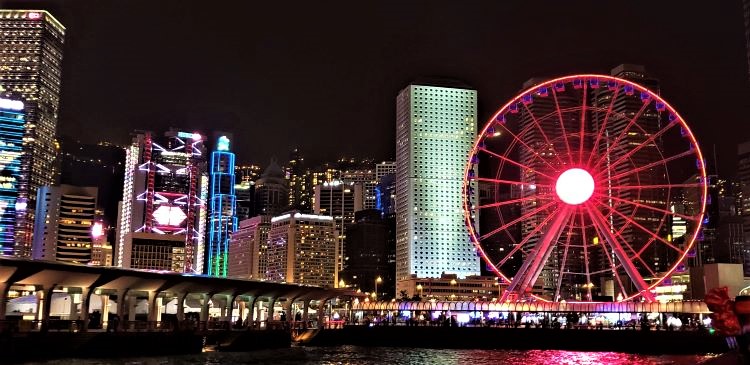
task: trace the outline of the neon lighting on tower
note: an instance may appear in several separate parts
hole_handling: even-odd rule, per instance
[[[226,277],[227,273],[227,258],[230,235],[236,231],[237,226],[235,184],[235,154],[229,151],[230,141],[227,136],[220,136],[217,140],[216,149],[211,153],[210,168],[210,206],[208,223],[209,227],[208,260],[208,275]]]
[[[24,106],[22,101],[0,98],[0,167],[4,173],[0,178],[0,255],[12,254],[15,243],[15,233],[16,211],[26,209],[26,203],[18,201],[18,184],[20,175],[23,140],[26,119],[23,112]]]

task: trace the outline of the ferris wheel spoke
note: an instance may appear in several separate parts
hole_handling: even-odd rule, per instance
[[[656,212],[662,213],[666,215],[670,215],[679,217],[692,222],[699,222],[698,218],[674,212],[668,210],[655,207],[650,205],[644,204],[621,198],[609,195],[599,193],[595,195],[601,196],[606,199],[611,199],[625,204],[632,205],[637,207],[647,209]],[[664,187],[669,187],[668,185]]]
[[[579,216],[581,227],[581,236],[583,245],[584,261],[584,266],[587,286],[587,290],[588,300],[592,300],[591,291],[591,280],[588,250],[588,243],[586,235],[586,227],[584,218],[582,210],[579,210]]]
[[[605,244],[602,244],[601,246],[605,256],[610,266],[611,271],[621,289],[622,293],[626,295],[627,291],[617,270],[622,265],[616,265],[607,249]],[[595,224],[594,227],[597,232],[600,231]],[[603,273],[609,270],[602,270]]]
[[[514,248],[499,261],[495,266],[499,268],[505,264],[511,257],[519,251],[525,252],[522,247],[543,228],[559,211],[559,208],[556,211],[544,218],[540,224],[539,224],[530,232],[518,243],[516,244]]]
[[[531,286],[535,283],[546,263],[568,220],[574,212],[575,208],[567,205],[560,207],[557,212],[548,216],[545,220],[546,223],[552,218],[554,218],[547,228],[547,224],[541,224],[535,227],[534,231],[538,231],[543,227],[547,230],[538,242],[537,241],[533,248],[516,274],[511,282],[502,299],[505,300],[509,294],[513,293],[520,294],[526,293]],[[533,236],[530,233],[527,238]]]
[[[627,133],[640,117],[645,110],[651,103],[651,98],[646,103],[645,101],[638,111],[623,129],[611,144],[608,145],[604,153],[594,166],[596,170],[599,168],[602,162],[607,160],[607,158],[614,149],[614,148],[618,146],[621,140]]]
[[[621,191],[626,190],[636,190],[659,189],[694,188],[702,187],[704,185],[700,183],[685,183],[683,184],[664,184],[642,185],[622,185],[606,187],[606,189],[613,190]],[[607,196],[607,195],[600,193],[600,195]]]
[[[482,242],[481,241],[498,233],[505,230],[510,227],[526,219],[530,218],[557,203],[558,202],[552,201],[533,210],[524,214],[500,227],[495,229],[490,232],[483,235],[478,238],[478,241]]]
[[[587,93],[587,87],[588,83],[584,82],[583,84],[582,105],[581,109],[580,128],[579,154],[579,165],[583,163],[584,138],[585,134],[586,108],[587,109],[586,105]],[[590,285],[589,287],[589,296],[590,294]]]
[[[629,169],[626,171],[607,178],[609,180],[615,180],[619,178],[634,174],[647,169],[651,168],[677,160],[681,158],[689,156],[694,154],[694,151],[690,150],[653,162],[642,166],[637,167],[633,169]],[[604,173],[600,173],[596,176],[600,176]]]
[[[603,136],[616,100],[621,88],[617,87],[614,92],[612,96],[611,101],[608,108],[601,126],[598,132],[591,150],[591,153],[588,160],[586,164],[587,167],[591,167],[592,160],[597,151],[599,147],[599,143],[602,137]]]
[[[557,283],[555,294],[553,301],[560,301],[560,294],[561,286],[565,272],[565,268],[567,261],[568,253],[572,236],[572,233],[574,225],[569,223],[566,238],[566,243],[565,241],[563,256]]]
[[[502,127],[509,135],[521,145],[525,147],[530,153],[549,167],[550,167],[552,171],[556,171],[557,169],[545,159],[540,156],[536,149],[532,148],[508,128],[506,127],[504,123],[495,123]]]
[[[545,197],[537,195],[530,195],[530,196],[509,200],[491,203],[478,206],[478,209],[484,209],[503,206],[513,204],[520,203],[526,201],[537,199],[545,199],[545,198],[549,199],[551,197]]]
[[[481,148],[478,149],[484,152],[491,156],[514,165],[523,169],[528,170],[538,175],[543,176],[550,179],[550,180],[554,180],[554,178],[548,175],[530,167],[513,160],[494,152],[488,150],[488,149],[479,147]]]
[[[626,253],[623,247],[611,231],[607,227],[607,223],[605,218],[598,210],[587,207],[588,212],[593,224],[609,244],[615,257],[620,261],[624,270],[636,287],[640,294],[650,302],[654,302],[654,295],[648,290],[648,285]],[[615,276],[618,273],[614,272]]]
[[[540,132],[545,142],[549,147],[553,149],[555,157],[560,165],[565,165],[565,163],[560,157],[554,145],[548,137],[538,120],[534,115],[526,104],[522,103],[529,116],[531,117],[533,123],[537,128]]]
[[[616,210],[606,205],[602,204],[606,207],[612,212],[625,219],[632,225],[638,228],[645,233],[667,246],[673,249],[681,255],[685,252],[681,249],[675,246],[671,243],[667,241],[650,230],[644,227],[638,223],[632,218],[627,216]]]
[[[529,186],[533,185],[537,188],[541,187],[546,188],[551,188],[553,185],[545,184],[535,184],[527,182],[522,182],[518,181],[501,179],[496,179],[479,177],[475,180],[499,184],[513,185],[522,186]]]
[[[572,151],[569,143],[567,134],[566,129],[564,125],[564,120],[557,97],[557,94],[554,88],[552,88],[553,101],[554,101],[560,125],[561,131],[566,147],[570,161],[571,166],[573,164]]]
[[[634,147],[628,151],[622,156],[613,162],[609,164],[608,169],[610,170],[612,169],[645,147],[651,145],[657,138],[661,136],[674,126],[679,124],[677,118],[675,120],[669,123],[665,126],[655,133],[651,134],[645,141],[639,143]],[[600,172],[599,175],[600,175],[604,172]]]

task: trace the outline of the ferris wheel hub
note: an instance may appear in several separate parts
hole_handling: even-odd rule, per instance
[[[558,178],[555,187],[556,193],[562,201],[570,205],[579,205],[587,201],[593,194],[595,185],[592,175],[586,170],[579,168],[572,168],[563,172]]]

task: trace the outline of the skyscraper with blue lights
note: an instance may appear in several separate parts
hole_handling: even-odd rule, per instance
[[[24,103],[18,100],[9,99],[0,97],[0,255],[13,255],[16,217],[16,207],[18,198],[23,140],[25,125]]]
[[[210,161],[210,200],[208,224],[209,228],[208,262],[207,275],[212,276],[227,277],[228,249],[230,235],[236,231],[238,223],[236,212],[235,173],[235,154],[230,151],[230,139],[227,135],[221,134],[217,137]]]

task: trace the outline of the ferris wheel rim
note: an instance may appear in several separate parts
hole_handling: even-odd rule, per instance
[[[463,183],[463,210],[466,224],[472,243],[481,257],[491,271],[506,282],[512,281],[497,265],[491,261],[481,244],[482,236],[478,236],[474,224],[472,214],[474,210],[479,211],[479,203],[476,207],[471,204],[469,193],[472,182],[481,181],[479,176],[473,177],[471,173],[477,165],[473,159],[483,149],[490,152],[480,145],[484,139],[488,137],[488,131],[509,112],[512,105],[525,105],[523,98],[532,96],[543,87],[548,87],[556,99],[554,84],[564,84],[579,80],[585,85],[593,79],[605,83],[613,81],[617,84],[615,95],[612,101],[612,105],[622,85],[629,85],[641,93],[647,93],[652,100],[657,101],[663,105],[665,111],[676,117],[665,130],[678,125],[683,129],[691,147],[688,151],[682,152],[686,157],[694,153],[698,157],[697,169],[698,183],[692,186],[698,188],[700,192],[699,203],[699,211],[695,216],[698,223],[689,233],[688,242],[676,261],[644,290],[628,295],[617,301],[628,301],[643,295],[645,290],[651,291],[674,273],[694,247],[704,219],[708,193],[708,184],[704,157],[694,133],[680,113],[668,102],[656,93],[635,82],[614,76],[595,74],[576,74],[555,78],[540,82],[523,90],[493,113],[479,132],[469,154],[469,160],[465,167]],[[531,297],[541,301],[556,301],[554,297],[550,300],[532,293]],[[580,150],[579,163],[583,162],[584,143],[580,142]],[[662,159],[655,162],[666,164],[671,156],[665,158],[661,153]],[[585,97],[584,99],[581,126],[585,121]],[[593,154],[589,154],[586,165],[590,165]],[[543,138],[549,143],[548,138],[540,128]],[[564,137],[569,153],[568,137]],[[555,104],[559,112],[559,104],[555,98]],[[629,125],[633,123],[639,118],[635,116]],[[584,133],[582,128],[580,134],[583,141]],[[679,185],[669,183],[669,188]],[[599,142],[600,135],[598,135],[595,143]],[[514,140],[520,140],[517,136],[513,136]],[[621,155],[618,161],[623,159]],[[664,215],[661,220],[668,216]]]

